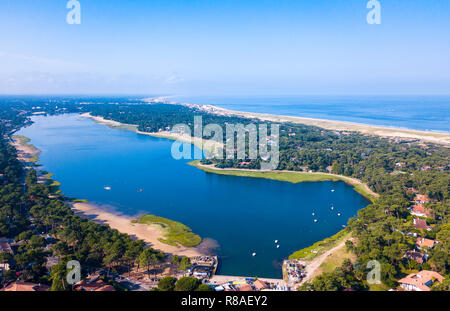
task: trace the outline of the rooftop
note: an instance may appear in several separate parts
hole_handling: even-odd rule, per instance
[[[409,285],[414,287],[418,290],[425,291],[430,291],[431,286],[433,285],[435,281],[442,282],[444,278],[443,276],[436,272],[427,270],[424,270],[417,273],[414,273],[410,274],[404,278],[403,278],[398,281],[400,284],[404,284]]]

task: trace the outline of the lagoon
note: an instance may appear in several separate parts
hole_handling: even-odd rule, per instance
[[[176,160],[171,157],[171,140],[138,134],[134,132],[109,128],[75,114],[53,116],[34,116],[32,126],[21,129],[17,134],[29,137],[32,144],[42,151],[39,162],[45,170],[54,174],[54,179],[62,183],[61,188],[65,195],[87,200],[128,216],[135,216],[143,214],[153,214],[178,221],[192,228],[194,232],[205,238],[213,240],[217,247],[213,250],[219,257],[219,274],[281,278],[281,261],[295,251],[337,233],[357,211],[371,203],[342,181],[307,182],[296,184],[272,180],[221,175],[205,172],[187,164],[188,160]],[[275,240],[279,241],[280,248],[276,248]],[[258,256],[252,257],[254,251]]]

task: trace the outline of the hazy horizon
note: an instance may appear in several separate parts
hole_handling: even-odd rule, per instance
[[[172,1],[95,1],[77,0],[81,5],[81,25],[71,25],[66,22],[68,1],[43,1],[5,0],[0,3],[0,28],[2,32],[2,46],[0,50],[0,95],[111,95],[178,94],[194,96],[213,95],[359,95],[433,95],[444,96],[450,94],[450,41],[448,37],[450,26],[450,2],[418,0],[379,1],[381,5],[381,24],[368,24],[366,18],[369,11],[366,0],[336,0],[300,1],[288,0]]]

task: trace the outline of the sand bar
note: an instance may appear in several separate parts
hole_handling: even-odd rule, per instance
[[[91,203],[69,203],[76,214],[80,216],[91,220],[101,224],[106,224],[122,233],[128,234],[135,239],[139,239],[144,241],[153,248],[173,255],[193,257],[203,255],[203,253],[200,247],[185,247],[181,246],[177,247],[165,244],[159,241],[158,238],[164,238],[165,231],[159,225],[152,225],[132,223],[133,218],[127,216],[116,214]]]

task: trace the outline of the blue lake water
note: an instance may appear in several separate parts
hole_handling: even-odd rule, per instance
[[[143,214],[153,214],[182,222],[204,238],[214,239],[219,247],[214,251],[220,258],[219,274],[270,277],[281,277],[281,262],[294,251],[310,245],[315,242],[338,232],[357,211],[370,203],[343,182],[310,182],[295,184],[284,182],[252,178],[218,175],[204,172],[186,164],[189,160],[174,160],[170,153],[172,141],[138,134],[129,131],[113,129],[74,114],[55,116],[33,116],[34,124],[21,130],[18,134],[28,136],[32,143],[42,151],[40,162],[44,169],[54,174],[54,178],[62,183],[61,188],[66,196],[87,199],[91,202],[109,206],[116,211],[131,216]],[[280,248],[276,248],[274,240],[279,240]],[[111,186],[111,191],[104,190],[104,186]],[[254,252],[258,253],[256,257],[250,256]],[[331,205],[335,207],[332,212]]]
[[[450,96],[276,96],[249,96],[245,97],[225,96],[199,96],[183,97],[173,97],[175,101],[197,104],[209,104],[232,110],[264,113],[315,118],[362,123],[366,124],[434,131],[450,132]]]

